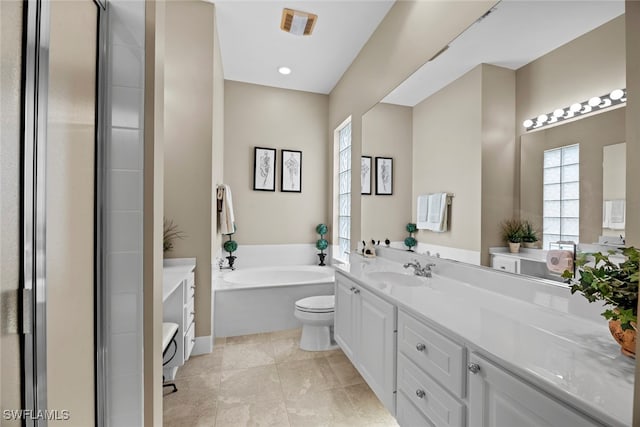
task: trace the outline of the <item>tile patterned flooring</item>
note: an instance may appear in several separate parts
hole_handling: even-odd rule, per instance
[[[341,350],[322,352],[305,352],[298,348],[300,329],[218,339],[212,353],[193,357],[178,371],[176,379],[178,393],[169,393],[168,387],[164,392],[164,426],[238,427],[243,426],[305,427],[328,426],[363,427],[397,427],[397,423],[380,402]]]

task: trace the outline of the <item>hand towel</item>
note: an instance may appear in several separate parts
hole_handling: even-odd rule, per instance
[[[625,227],[625,200],[623,199],[611,200],[611,207],[609,219],[609,228],[616,230],[623,230]]]
[[[546,262],[547,268],[550,273],[561,274],[566,270],[573,272],[573,253],[568,250],[549,250],[547,253]]]
[[[427,229],[427,217],[428,201],[429,195],[422,195],[417,197],[417,216],[416,225],[418,229]]]
[[[220,231],[222,235],[233,234],[235,231],[235,223],[234,212],[231,191],[229,185],[220,185],[217,190],[217,199],[221,200],[220,225]]]
[[[427,216],[426,221],[427,219],[426,229],[436,232],[443,232],[447,231],[447,193],[435,193],[429,195],[428,200]]]

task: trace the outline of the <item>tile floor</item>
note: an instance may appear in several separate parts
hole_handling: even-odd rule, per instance
[[[322,352],[305,352],[298,348],[300,329],[270,333],[217,339],[213,353],[193,357],[179,370],[175,381],[179,392],[169,394],[169,389],[165,388],[164,405],[164,426],[209,426],[224,427],[247,426],[309,427],[322,426],[369,427],[397,427],[395,420],[379,401],[341,350]]]

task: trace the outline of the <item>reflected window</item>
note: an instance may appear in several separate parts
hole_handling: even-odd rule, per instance
[[[579,144],[544,151],[543,169],[543,249],[549,249],[549,244],[558,241],[571,241],[575,243],[579,243]]]
[[[337,161],[338,165],[337,171],[338,177],[338,186],[337,190],[338,206],[338,228],[337,232],[338,248],[338,254],[334,255],[335,258],[347,260],[350,246],[350,234],[351,212],[350,208],[351,198],[351,122],[348,120],[336,130],[337,136],[336,141],[338,157]]]

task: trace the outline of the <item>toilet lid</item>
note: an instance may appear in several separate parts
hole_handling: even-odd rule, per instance
[[[321,313],[328,312],[333,312],[334,310],[335,299],[334,295],[328,295],[326,296],[314,296],[305,298],[298,300],[295,304],[297,309],[307,312]]]

